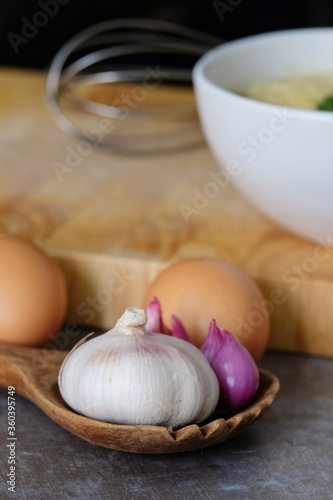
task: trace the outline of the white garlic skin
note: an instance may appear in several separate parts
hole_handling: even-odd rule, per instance
[[[192,423],[200,423],[212,413],[216,407],[219,397],[219,388],[217,377],[204,356],[198,349],[186,341],[162,334],[150,334],[143,330],[142,309],[130,308],[141,314],[137,324],[131,320],[127,321],[124,314],[115,328],[100,336],[89,340],[75,347],[64,360],[59,375],[59,387],[62,397],[73,410],[90,418],[112,423],[136,425],[162,425],[170,429],[174,426],[182,426]]]

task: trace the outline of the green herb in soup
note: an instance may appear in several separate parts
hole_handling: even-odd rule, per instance
[[[333,111],[333,95],[331,95],[326,97],[320,101],[317,107],[318,110],[329,111]]]
[[[289,78],[270,80],[256,83],[243,90],[242,95],[257,100],[269,103],[303,109],[318,109],[332,111],[333,95],[333,72],[327,72],[327,73],[296,76]]]

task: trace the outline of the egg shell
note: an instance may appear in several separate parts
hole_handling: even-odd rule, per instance
[[[203,257],[187,259],[174,263],[164,269],[148,287],[142,307],[146,307],[152,298],[157,297],[161,303],[163,320],[167,327],[171,329],[171,317],[174,313],[182,322],[195,345],[199,347],[207,336],[210,320],[215,319],[216,323],[229,331],[248,349],[254,360],[258,362],[267,347],[270,327],[269,315],[265,309],[265,299],[258,286],[250,276],[236,266],[220,259],[208,258]]]
[[[0,239],[0,341],[10,343],[31,346],[41,346],[52,339],[53,335],[57,332],[65,319],[68,302],[68,294],[64,275],[54,260],[30,241],[8,235],[3,235]]]

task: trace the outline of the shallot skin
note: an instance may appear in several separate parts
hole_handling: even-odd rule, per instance
[[[162,313],[161,304],[157,297],[154,297],[149,303],[146,308],[147,320],[145,327],[145,331],[152,333],[163,333],[168,335],[172,335],[170,331],[165,325],[162,319]]]
[[[228,331],[216,325],[214,320],[210,323],[208,335],[200,348],[216,374],[219,382],[220,392],[219,402],[217,408],[219,411],[232,412],[238,411],[250,403],[258,390],[259,382],[259,371],[257,366],[252,357],[244,346]]]

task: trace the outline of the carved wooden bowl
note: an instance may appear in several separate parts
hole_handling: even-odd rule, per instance
[[[28,398],[44,411],[50,418],[69,431],[82,439],[100,446],[117,450],[136,453],[155,454],[182,452],[205,448],[222,442],[229,439],[254,422],[271,406],[280,387],[278,378],[268,370],[260,369],[260,381],[257,393],[252,403],[239,413],[226,416],[214,414],[207,420],[200,425],[192,424],[170,432],[165,427],[146,425],[122,425],[106,423],[88,418],[73,412],[66,404],[59,393],[57,380],[60,367],[67,353],[62,351],[14,346],[0,343],[0,386],[6,387],[10,385],[15,387],[16,392]]]

